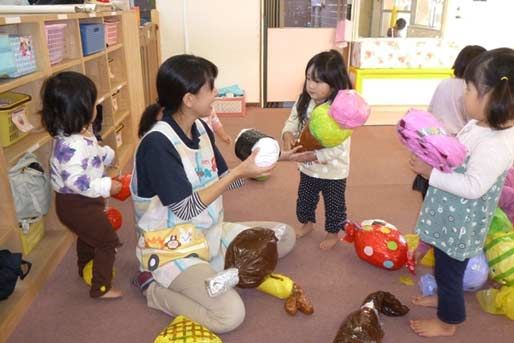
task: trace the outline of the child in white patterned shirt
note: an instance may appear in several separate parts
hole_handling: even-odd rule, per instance
[[[54,140],[50,162],[51,185],[56,193],[56,211],[61,222],[77,235],[78,272],[81,277],[84,267],[89,261],[93,260],[93,276],[89,295],[94,298],[117,298],[122,296],[121,291],[111,287],[112,273],[116,250],[121,244],[104,212],[105,204],[104,199],[120,191],[121,186],[119,182],[104,176],[104,167],[110,165],[114,159],[114,151],[108,146],[99,146],[97,140],[90,129],[96,115],[96,104],[97,92],[95,84],[86,76],[75,72],[62,72],[47,79],[41,92],[43,105],[42,114],[43,124]]]

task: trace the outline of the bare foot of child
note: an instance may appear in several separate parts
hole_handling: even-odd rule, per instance
[[[309,222],[304,224],[299,228],[295,227],[296,236],[298,237],[302,237],[308,235],[314,228],[314,226],[312,222]]]
[[[415,320],[410,320],[410,327],[417,335],[425,337],[453,336],[455,334],[457,325],[452,324],[448,324],[443,322],[436,318],[435,319]]]
[[[103,295],[98,298],[101,299],[112,299],[121,298],[123,295],[121,291],[117,289],[113,288],[110,289],[110,290]]]
[[[426,307],[434,307],[436,308],[438,304],[438,297],[436,296],[417,296],[412,298],[412,302],[414,305]]]
[[[328,250],[334,247],[338,241],[339,240],[338,235],[337,233],[327,233],[324,240],[320,243],[320,249],[323,250]]]

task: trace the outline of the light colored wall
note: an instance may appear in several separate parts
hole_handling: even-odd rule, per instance
[[[160,13],[160,26],[162,55],[163,59],[186,52],[201,56],[214,62],[219,67],[219,75],[215,85],[221,87],[237,83],[246,91],[246,102],[260,102],[260,0],[157,0],[156,6]],[[184,32],[184,1],[187,1],[186,10],[186,20],[188,44],[186,44]]]
[[[272,102],[285,102],[297,100],[303,86],[305,69],[307,63],[312,56],[322,51],[328,50],[334,47],[335,28],[274,28],[268,30],[268,63],[267,70],[268,74],[267,85],[267,101]]]
[[[513,17],[514,9],[514,1],[510,0],[490,0],[484,1],[462,0],[449,0],[449,6],[448,19],[445,33],[445,38],[459,42],[463,45],[468,44],[478,44],[483,46],[488,49],[505,46],[514,48],[514,21]]]

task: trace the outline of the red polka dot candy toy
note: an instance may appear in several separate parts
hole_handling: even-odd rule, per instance
[[[383,220],[377,219],[363,221],[360,225],[349,222],[345,223],[345,236],[342,240],[354,244],[357,255],[363,260],[375,266],[389,270],[396,270],[401,268],[406,265],[410,271],[414,273],[414,265],[412,259],[408,257],[408,249],[407,242],[398,229],[393,225]]]

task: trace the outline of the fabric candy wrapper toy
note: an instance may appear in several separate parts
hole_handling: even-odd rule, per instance
[[[120,229],[122,225],[122,216],[121,212],[117,209],[113,207],[106,207],[105,212],[106,216],[114,230],[116,231]]]
[[[418,157],[431,166],[445,172],[450,172],[463,163],[468,153],[466,147],[454,137],[446,133],[442,123],[438,120],[430,113],[422,110],[410,109],[404,117],[397,123],[397,129],[401,142]]]
[[[511,272],[514,270],[514,231],[506,231],[490,232],[487,236],[484,249],[488,262],[492,279],[501,284],[510,286],[514,286],[514,273]]]
[[[82,271],[82,277],[84,282],[89,286],[93,285],[92,284],[93,272],[93,260],[90,260],[84,267]],[[115,270],[113,267],[112,277],[114,278],[115,274]]]
[[[280,155],[280,147],[277,141],[271,137],[254,129],[242,129],[236,138],[235,143],[235,153],[238,158],[243,161],[251,154],[254,149],[259,148],[259,151],[255,159],[255,164],[260,167],[269,167],[273,165],[277,162]]]
[[[478,255],[470,258],[464,274],[463,285],[464,290],[473,292],[479,289],[487,282],[489,273],[489,267],[484,253],[483,252]],[[421,291],[424,296],[436,295],[437,290],[437,284],[433,275],[427,274],[422,276],[418,282]]]
[[[514,222],[514,168],[511,168],[508,173],[503,187],[498,206],[506,213],[509,218],[511,222]]]
[[[378,313],[379,312],[388,316],[403,316],[409,312],[409,308],[401,303],[395,296],[390,293],[382,291],[379,291],[368,295],[360,309],[349,314],[343,322],[338,331],[333,343],[346,343],[369,342],[377,343],[381,342],[384,336],[384,332],[381,325]]]
[[[370,108],[363,98],[354,90],[340,90],[331,104],[325,103],[318,106],[312,111],[310,119],[303,129],[300,135],[298,145],[302,146],[302,151],[310,151],[325,148],[331,148],[339,145],[352,135],[352,129],[363,125],[368,118],[370,113]]]
[[[200,324],[191,320],[186,317],[179,315],[158,335],[154,341],[154,343],[222,343],[222,340],[216,335]]]
[[[476,296],[482,309],[486,312],[491,314],[500,315],[506,315],[509,319],[514,320],[514,287],[504,286],[499,289],[500,290],[492,288],[484,290],[477,292]]]
[[[120,191],[116,194],[112,195],[112,197],[117,199],[121,201],[123,201],[130,197],[131,194],[130,191],[131,174],[126,174],[115,177],[112,179],[120,182],[122,186]]]
[[[390,270],[396,270],[406,265],[409,269],[409,271],[414,272],[414,265],[413,258],[408,256],[408,249],[406,240],[395,226],[380,219],[369,220],[363,221],[360,226],[350,222],[345,223],[345,235],[342,240],[353,243],[357,254],[360,258],[369,263],[378,267]]]

